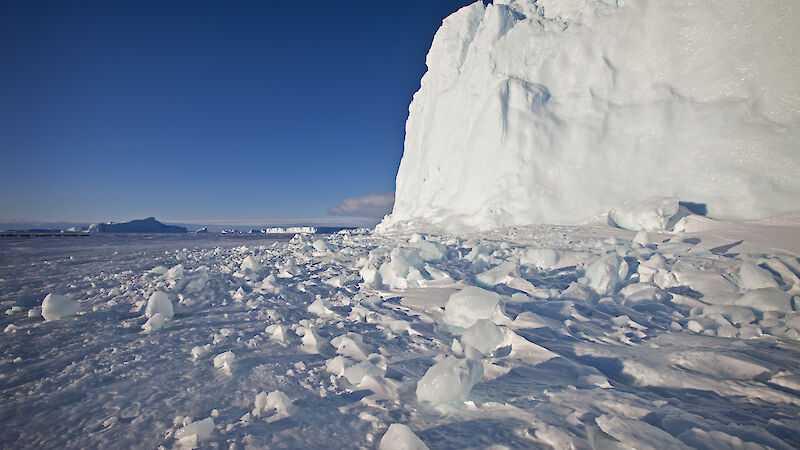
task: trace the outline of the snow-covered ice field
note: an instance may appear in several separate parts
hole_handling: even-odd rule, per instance
[[[224,236],[105,236],[0,240],[0,299],[3,305],[0,372],[0,443],[9,448],[265,448],[483,448],[494,445],[516,448],[800,448],[800,234],[797,227],[721,223],[698,217],[685,233],[635,233],[602,225],[529,227],[472,235],[388,235],[345,233],[283,240]]]

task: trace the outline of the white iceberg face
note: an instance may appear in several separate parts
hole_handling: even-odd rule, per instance
[[[671,2],[562,0],[516,0],[466,6],[445,19],[434,39],[426,60],[428,69],[409,108],[404,153],[397,177],[395,208],[381,228],[412,221],[452,231],[534,223],[571,224],[621,206],[663,196],[707,205],[708,216],[725,219],[752,219],[800,210],[800,89],[800,33],[792,32],[800,18],[800,4],[776,6],[768,1],[718,0],[699,2],[680,0]],[[628,214],[620,219],[635,228],[658,229],[664,217]]]

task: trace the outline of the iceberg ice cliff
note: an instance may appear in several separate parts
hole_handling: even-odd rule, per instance
[[[756,219],[800,210],[800,32],[800,3],[789,1],[757,0],[596,1],[586,0],[496,0],[493,4],[473,3],[446,18],[435,36],[426,61],[428,69],[409,108],[404,152],[397,177],[395,206],[378,229],[416,223],[447,229],[472,228],[485,229],[534,223],[570,224],[625,204],[666,196],[706,205],[709,216],[722,219]]]

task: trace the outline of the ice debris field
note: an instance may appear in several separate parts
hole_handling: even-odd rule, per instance
[[[290,240],[209,236],[95,236],[87,238],[10,238],[0,241],[0,295],[4,311],[0,344],[0,440],[4,447],[77,448],[483,448],[489,446],[559,448],[797,448],[800,444],[800,241],[796,227],[722,223],[703,218],[702,232],[636,233],[601,224],[569,227],[535,226],[471,235],[389,235],[349,231],[323,236],[296,236]]]

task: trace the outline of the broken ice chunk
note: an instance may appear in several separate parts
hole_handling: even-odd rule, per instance
[[[750,262],[743,262],[740,267],[739,274],[740,283],[739,287],[743,290],[748,290],[766,288],[779,288],[778,284],[771,273],[767,270]]]
[[[338,377],[344,375],[346,369],[352,365],[352,362],[344,356],[340,355],[328,360],[327,359],[325,367],[327,371],[333,374]]]
[[[599,259],[587,268],[585,272],[586,276],[589,280],[588,285],[601,295],[611,294],[615,293],[619,284],[627,278],[628,266],[626,262],[618,257],[617,255],[612,253],[604,256]]]
[[[227,373],[230,374],[232,370],[232,366],[235,358],[235,354],[230,351],[226,351],[226,352],[219,354],[213,358],[213,364],[215,368],[218,368]]]
[[[661,198],[653,198],[640,202],[629,202],[619,208],[609,211],[609,219],[615,224],[621,228],[636,231],[643,229],[649,232],[665,231],[669,222],[678,212],[679,208],[679,202],[677,198],[670,197],[666,198]]]
[[[374,376],[383,377],[384,371],[370,362],[365,360],[344,369],[344,376],[352,385],[359,385],[366,376]]]
[[[497,285],[497,284],[506,283],[519,274],[518,266],[512,262],[506,262],[500,264],[493,268],[477,275],[475,278],[478,283],[484,286],[489,287]]]
[[[292,401],[286,394],[281,391],[277,390],[268,394],[262,391],[256,396],[251,416],[260,417],[274,410],[273,414],[266,418],[266,422],[273,422],[291,416],[293,409]]]
[[[793,313],[792,303],[792,299],[790,295],[775,288],[763,288],[748,291],[742,296],[734,301],[735,305],[749,307],[762,312],[769,311],[776,311],[786,313]]]
[[[52,321],[61,319],[65,317],[72,316],[80,311],[80,307],[77,301],[69,297],[51,293],[43,299],[42,306],[42,316],[45,321]]]
[[[310,354],[319,354],[327,344],[326,340],[318,335],[314,328],[301,326],[296,329],[296,333],[301,337],[301,351]]]
[[[166,318],[172,318],[174,314],[172,302],[171,301],[166,293],[161,291],[155,291],[150,297],[147,303],[145,314],[147,317],[151,317],[157,313],[161,314]]]
[[[430,367],[422,378],[418,382],[416,391],[417,399],[422,402],[428,402],[437,405],[465,401],[474,385],[483,377],[483,365],[480,361],[461,359],[448,356],[447,358]]]
[[[279,324],[273,324],[266,327],[265,333],[269,334],[269,339],[283,344],[286,343],[288,330],[286,326]]]
[[[214,420],[210,417],[199,421],[189,423],[176,431],[174,437],[182,447],[196,448],[198,443],[202,441],[210,438],[215,426]]]
[[[476,287],[471,286],[463,289],[451,295],[445,307],[444,319],[447,324],[458,327],[467,328],[480,319],[490,319],[493,315],[495,310],[498,306],[500,298],[499,294]]]
[[[142,329],[143,329],[145,333],[150,333],[162,329],[165,325],[167,319],[162,313],[156,313],[150,317],[145,324],[142,325]]]
[[[351,357],[357,360],[364,360],[372,351],[372,347],[364,343],[361,335],[351,332],[344,335],[339,336],[331,340],[332,345],[337,348],[337,353]]]
[[[461,339],[462,343],[470,345],[482,353],[484,356],[488,356],[502,344],[504,340],[504,334],[502,329],[487,319],[479,319],[465,331]]]
[[[379,450],[427,450],[428,446],[423,443],[413,432],[408,426],[399,423],[395,423],[390,425],[387,431],[382,438],[379,445]]]
[[[249,255],[250,256],[245,257],[240,267],[241,272],[248,275],[254,275],[262,271],[263,267],[259,261],[253,256]]]

